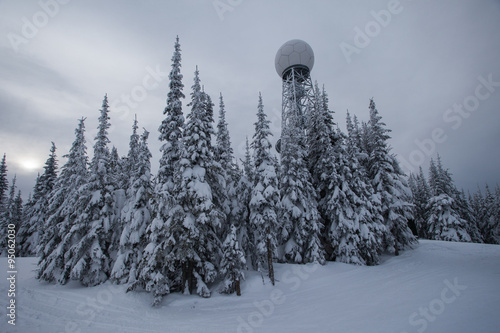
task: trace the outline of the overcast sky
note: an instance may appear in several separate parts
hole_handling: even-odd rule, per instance
[[[139,126],[149,129],[153,168],[157,170],[159,155],[158,128],[162,119],[168,91],[168,80],[175,37],[180,36],[185,93],[189,97],[195,66],[199,67],[202,84],[217,105],[220,91],[224,95],[232,143],[237,156],[242,156],[246,136],[252,137],[259,90],[276,139],[280,136],[281,98],[281,81],[273,67],[276,50],[287,40],[298,38],[309,42],[316,55],[311,75],[329,94],[331,108],[340,127],[345,128],[346,110],[367,121],[369,99],[373,97],[383,120],[392,131],[391,146],[407,171],[423,166],[427,171],[429,159],[439,153],[445,166],[451,169],[458,187],[473,191],[487,182],[492,186],[500,183],[500,1],[487,0],[475,1],[448,0],[354,1],[257,0],[121,1],[46,0],[36,1],[2,0],[0,5],[0,153],[6,153],[10,180],[16,173],[24,198],[32,189],[37,173],[42,173],[52,140],[56,143],[60,167],[74,139],[74,130],[80,117],[86,117],[88,151],[91,156],[100,108],[105,92],[109,96],[112,128],[109,137],[121,155],[126,155],[134,113],[138,116]],[[185,113],[189,112],[187,98],[183,104]]]

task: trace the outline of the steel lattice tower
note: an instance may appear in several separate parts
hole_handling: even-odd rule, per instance
[[[275,62],[276,69],[282,80],[282,128],[281,139],[278,141],[276,149],[280,152],[286,143],[284,139],[286,132],[298,127],[305,132],[309,116],[309,111],[313,104],[314,91],[312,81],[310,76],[310,72],[314,64],[314,54],[311,47],[305,42],[301,40],[291,40],[283,45],[278,51],[276,55]]]

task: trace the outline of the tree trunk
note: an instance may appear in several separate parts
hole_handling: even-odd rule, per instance
[[[186,294],[191,294],[193,289],[193,273],[192,275],[193,269],[193,263],[190,261],[183,263],[183,270],[182,283],[183,293]]]
[[[273,258],[271,244],[271,240],[268,236],[266,242],[267,249],[268,265],[269,277],[273,286],[275,285],[274,273],[273,264]],[[269,235],[269,230],[268,233]]]
[[[240,284],[240,280],[238,279],[236,279],[235,284],[235,288],[237,296],[241,296]]]

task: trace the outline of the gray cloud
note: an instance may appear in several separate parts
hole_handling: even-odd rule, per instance
[[[431,155],[441,154],[444,163],[454,173],[458,187],[475,190],[476,184],[499,183],[500,151],[496,143],[500,141],[499,121],[500,87],[455,129],[442,119],[446,110],[473,94],[480,76],[487,77],[490,73],[495,81],[500,81],[499,55],[500,4],[496,1],[400,1],[399,12],[369,38],[369,43],[352,54],[349,64],[340,47],[342,42],[355,45],[356,28],[363,30],[375,22],[374,14],[388,9],[392,1],[266,1],[262,0],[233,2],[232,11],[224,12],[222,21],[211,1],[135,1],[105,2],[93,1],[71,1],[59,7],[59,12],[15,53],[6,37],[0,40],[0,129],[1,147],[8,155],[9,175],[16,173],[23,176],[23,192],[29,192],[39,169],[29,172],[19,167],[26,158],[37,158],[41,167],[47,156],[51,141],[57,142],[59,157],[68,151],[79,116],[87,117],[88,149],[91,154],[99,108],[105,92],[115,102],[142,83],[148,67],[169,71],[175,36],[180,35],[183,54],[182,70],[187,98],[183,104],[186,113],[195,65],[199,66],[202,83],[217,105],[219,92],[223,92],[234,149],[238,154],[246,136],[252,137],[258,92],[262,92],[266,110],[275,127],[275,140],[279,135],[279,121],[281,106],[281,82],[274,69],[274,55],[279,46],[289,39],[298,38],[306,40],[315,51],[316,61],[312,74],[314,80],[325,85],[337,122],[344,127],[346,109],[363,120],[368,119],[368,98],[374,97],[380,112],[392,133],[393,151],[406,160],[420,147],[415,143],[431,138],[433,129],[442,128],[447,138],[443,143],[436,143]],[[126,154],[133,116],[137,112],[140,125],[152,132],[150,139],[155,169],[159,156],[156,130],[162,120],[169,80],[163,80],[139,102],[125,112],[112,109],[110,138],[122,156]],[[0,3],[0,36],[23,31],[23,17],[30,19],[41,9],[40,4],[8,0]],[[423,166],[427,168],[429,156],[424,153]]]

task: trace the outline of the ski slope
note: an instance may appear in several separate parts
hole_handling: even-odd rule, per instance
[[[160,307],[151,308],[152,296],[146,293],[125,293],[125,288],[107,283],[98,287],[86,288],[72,282],[65,286],[46,284],[35,279],[36,258],[19,258],[16,286],[16,326],[7,323],[8,285],[5,277],[0,282],[1,313],[0,332],[83,332],[128,332],[132,333],[163,332],[207,332],[211,333],[234,332],[408,332],[500,332],[500,246],[420,240],[419,245],[413,250],[403,252],[399,257],[385,256],[380,266],[363,267],[331,262],[324,266],[276,264],[277,283],[274,287],[255,272],[247,272],[247,279],[242,284],[242,296],[222,295],[214,291],[210,299],[178,294],[167,295]],[[1,258],[0,264],[6,276],[7,258]]]

